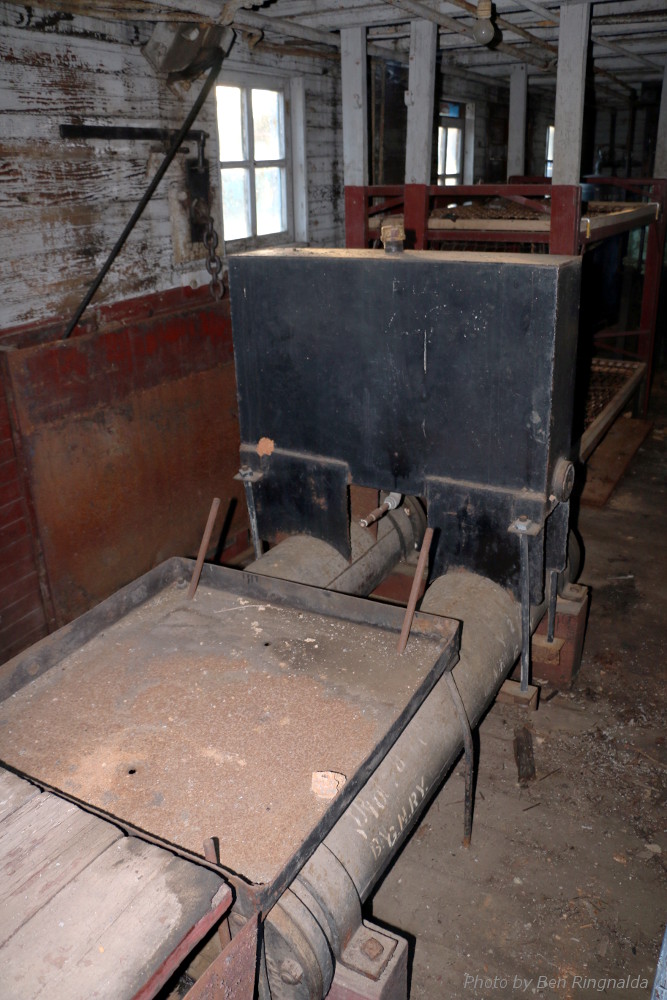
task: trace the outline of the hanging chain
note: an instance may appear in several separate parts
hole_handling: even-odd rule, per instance
[[[216,251],[219,241],[218,236],[215,230],[213,217],[209,210],[203,242],[207,249],[208,253],[206,261],[206,268],[211,278],[210,283],[210,287],[214,300],[219,301],[224,296],[224,287],[221,275],[223,268],[223,263]]]

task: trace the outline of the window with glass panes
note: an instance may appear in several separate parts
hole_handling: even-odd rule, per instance
[[[291,223],[284,95],[282,89],[248,86],[223,85],[216,88],[219,138],[224,238],[226,244],[242,240],[251,245],[289,240],[291,236]]]
[[[460,105],[449,102],[444,105],[441,111],[438,130],[437,169],[437,184],[442,185],[453,185],[462,184],[463,177],[464,131]]]

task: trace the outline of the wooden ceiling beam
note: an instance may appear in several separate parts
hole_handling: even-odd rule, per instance
[[[435,10],[418,0],[386,0],[386,2],[406,12],[410,18],[430,20],[442,27],[469,38],[473,38],[472,28],[461,23],[455,18]],[[494,46],[495,51],[504,52],[522,62],[531,64],[542,69],[548,69],[552,60],[545,61],[522,48],[520,56],[514,45],[501,42]]]

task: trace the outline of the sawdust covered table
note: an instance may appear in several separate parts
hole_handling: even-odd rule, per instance
[[[344,806],[345,797],[362,785],[458,652],[458,623],[417,614],[406,652],[400,657],[395,649],[404,609],[207,565],[193,602],[184,596],[192,562],[174,558],[0,669],[0,760],[12,769],[140,833],[200,857],[205,838],[218,837],[223,868],[255,884],[272,881],[309,836],[326,835]],[[311,790],[313,772],[338,771],[348,779],[331,802]]]

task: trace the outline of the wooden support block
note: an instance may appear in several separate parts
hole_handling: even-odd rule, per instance
[[[558,665],[560,661],[561,652],[565,644],[565,639],[555,636],[552,642],[549,643],[545,634],[539,634],[537,633],[532,636],[531,645],[531,661],[533,668],[533,673],[541,677],[538,665],[545,664],[554,664]]]
[[[506,680],[501,687],[497,694],[496,699],[499,703],[516,705],[536,712],[538,706],[539,688],[534,685],[529,685],[525,692],[521,691],[520,681]]]

